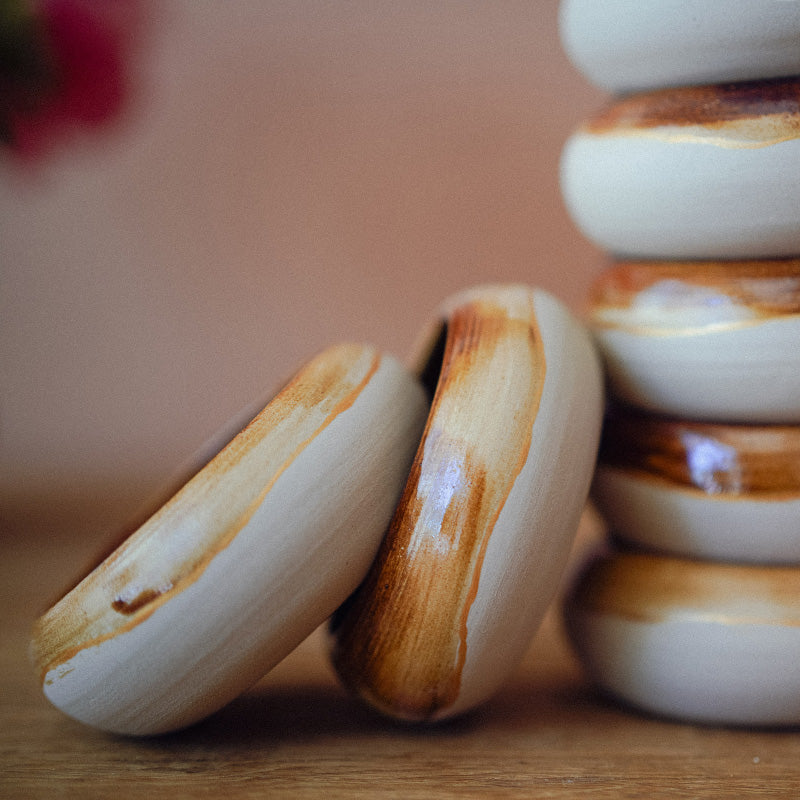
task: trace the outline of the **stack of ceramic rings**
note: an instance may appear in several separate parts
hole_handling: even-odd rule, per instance
[[[610,105],[576,131],[566,144],[562,164],[562,192],[573,219],[586,236],[611,254],[614,262],[596,282],[590,299],[589,322],[606,365],[611,398],[593,490],[596,504],[607,521],[613,546],[587,566],[567,599],[566,614],[570,636],[589,673],[601,688],[642,710],[687,720],[721,724],[797,725],[800,719],[800,440],[800,4],[774,1],[663,0],[659,2],[568,0],[561,7],[561,36],[568,55],[589,80],[616,95]]]

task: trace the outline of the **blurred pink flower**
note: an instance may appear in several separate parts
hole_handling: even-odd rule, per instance
[[[115,118],[123,108],[129,93],[127,61],[131,35],[138,17],[138,0],[0,0],[0,132],[5,143],[17,154],[24,157],[36,157],[79,127],[99,127]]]

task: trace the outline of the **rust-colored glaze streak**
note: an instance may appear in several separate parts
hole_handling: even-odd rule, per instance
[[[615,101],[586,123],[585,128],[589,133],[602,134],[634,129],[650,129],[665,126],[702,126],[710,128],[769,116],[778,119],[789,135],[800,134],[800,80],[796,78],[700,86],[681,87],[638,93]]]
[[[131,600],[126,600],[122,598],[118,598],[113,601],[111,605],[114,610],[122,614],[130,615],[156,600],[164,592],[154,589],[147,589],[140,592],[136,597]]]
[[[796,496],[800,488],[800,428],[793,426],[741,426],[649,418],[631,414],[624,417],[612,417],[607,420],[603,430],[599,458],[599,462],[713,494],[786,496]]]
[[[596,559],[589,564],[568,601],[571,606],[596,613],[609,614],[640,622],[662,622],[674,619],[712,620],[729,624],[738,623],[800,625],[797,602],[800,591],[800,575],[795,567],[755,566],[718,563],[634,553],[621,553],[612,557]]]
[[[746,307],[762,318],[800,314],[800,258],[722,262],[709,261],[695,262],[619,262],[602,273],[592,286],[589,301],[594,309],[610,308],[629,309],[642,292],[655,290],[660,286],[667,287],[672,294],[676,285],[713,291],[729,299],[738,306]]]
[[[372,379],[380,365],[380,355],[375,354],[360,380],[354,386],[341,385],[347,369],[344,364],[328,362],[303,371],[293,378],[276,397],[208,466],[218,472],[233,467],[263,436],[262,429],[270,430],[286,414],[299,407],[310,410],[327,400],[335,399],[321,423],[289,453],[258,494],[226,529],[219,531],[201,551],[175,565],[164,590],[144,590],[131,602],[122,602],[117,594],[104,609],[82,612],[84,583],[95,581],[106,584],[102,572],[130,559],[126,551],[135,537],[143,535],[144,531],[137,532],[80,584],[34,623],[33,654],[43,684],[48,673],[83,650],[120,635],[143,623],[172,597],[197,581],[218,554],[227,548],[249,521],[275,483],[310,443],[339,416],[351,407]],[[116,617],[113,624],[100,625],[107,629],[99,635],[91,635],[91,627],[109,609]],[[126,581],[135,569],[135,565],[122,568],[120,575]],[[179,501],[180,492],[165,507]],[[319,386],[328,387],[321,392]]]
[[[457,309],[448,321],[446,345],[440,375],[423,439],[399,505],[370,575],[333,622],[335,636],[334,663],[345,681],[377,706],[396,716],[422,721],[453,705],[458,697],[467,651],[467,620],[478,593],[482,565],[494,525],[528,454],[532,426],[538,407],[544,376],[543,348],[534,323],[510,318],[504,308],[474,301]],[[509,414],[503,403],[519,403],[517,413]]]
[[[488,527],[489,531],[493,530],[514,482],[522,470],[529,455],[533,424],[537,414],[544,386],[545,362],[543,346],[533,312],[528,334],[530,352],[536,364],[533,374],[536,382],[530,397],[528,408],[530,425],[519,433],[526,438],[520,438],[520,446],[517,452],[517,460],[511,471],[512,478],[503,497],[503,501],[495,507]],[[490,539],[490,535],[484,535],[480,542],[480,547],[466,600],[463,608],[460,627],[459,656],[456,674],[461,675],[466,657],[469,613],[477,596],[483,562]]]

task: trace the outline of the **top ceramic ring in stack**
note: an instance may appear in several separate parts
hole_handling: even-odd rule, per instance
[[[588,80],[609,93],[621,95],[667,87],[755,80],[800,75],[800,17],[795,3],[784,0],[650,0],[603,0],[562,0],[560,30],[563,47],[573,63]]]

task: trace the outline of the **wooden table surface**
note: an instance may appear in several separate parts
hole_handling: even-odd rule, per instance
[[[385,721],[359,705],[339,688],[325,660],[322,633],[318,631],[255,688],[210,719],[182,733],[139,741],[107,735],[74,723],[50,706],[42,696],[27,659],[28,632],[33,618],[82,567],[98,546],[98,532],[64,521],[45,524],[19,521],[4,526],[0,543],[0,588],[2,592],[0,656],[5,679],[0,701],[0,798],[141,798],[238,797],[279,798],[393,797],[404,798],[459,797],[733,798],[745,796],[800,797],[800,732],[707,729],[645,717],[625,710],[594,694],[565,644],[555,605],[515,677],[499,695],[472,716],[432,729],[404,727]]]

